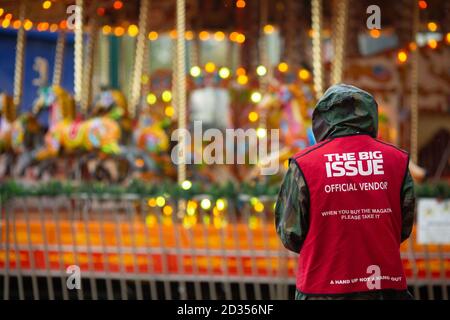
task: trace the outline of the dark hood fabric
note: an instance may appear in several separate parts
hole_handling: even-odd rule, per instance
[[[312,122],[313,132],[317,142],[319,142],[331,137],[343,136],[355,134],[367,134],[375,138],[378,130],[378,107],[376,102],[371,94],[354,86],[343,84],[338,84],[330,87],[324,94],[318,102],[313,113],[313,118]]]

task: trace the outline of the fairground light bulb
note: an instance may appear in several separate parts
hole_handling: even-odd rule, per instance
[[[201,208],[205,210],[208,210],[211,206],[211,201],[208,199],[203,199],[200,204]]]

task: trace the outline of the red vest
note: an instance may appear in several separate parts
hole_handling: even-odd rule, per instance
[[[367,135],[355,135],[343,137],[331,138],[306,149],[293,157],[303,174],[308,188],[310,199],[309,218],[309,230],[300,252],[297,279],[297,289],[306,294],[336,294],[383,289],[405,290],[407,286],[400,255],[402,214],[401,209],[401,190],[408,164],[408,154],[390,145],[372,138]]]

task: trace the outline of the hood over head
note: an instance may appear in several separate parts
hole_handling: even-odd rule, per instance
[[[367,134],[375,138],[378,130],[378,106],[372,95],[365,91],[354,86],[343,84],[338,84],[330,87],[319,100],[314,110],[312,122],[313,132],[317,142],[319,142],[331,137],[343,136],[355,134]]]

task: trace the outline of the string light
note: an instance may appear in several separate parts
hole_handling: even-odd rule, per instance
[[[266,67],[262,65],[259,65],[256,70],[257,75],[262,77],[262,76],[266,75],[267,71]]]
[[[170,118],[173,117],[173,116],[175,112],[174,108],[171,106],[167,106],[165,109],[165,115]]]
[[[241,67],[240,67],[236,69],[236,73],[238,76],[245,75],[246,75],[246,71],[245,68]]]
[[[405,52],[407,51],[402,50],[398,52],[397,57],[398,62],[403,63],[407,61],[408,57],[407,53]]]
[[[107,35],[111,33],[112,31],[112,27],[108,25],[104,25],[102,28],[102,33],[105,35]]]
[[[24,24],[23,25],[24,29],[28,31],[29,30],[32,28],[33,24],[30,20],[25,20]]]
[[[146,98],[147,103],[151,105],[155,104],[157,100],[157,98],[155,94],[151,93],[149,93]]]
[[[156,206],[156,202],[155,198],[149,198],[147,202],[148,206],[150,207],[154,207]]]
[[[58,25],[54,23],[50,25],[50,32],[56,32],[58,29]]]
[[[253,103],[257,103],[261,101],[262,97],[261,93],[256,91],[252,93],[250,98]]]
[[[170,102],[172,98],[172,95],[170,91],[168,90],[164,90],[161,96],[161,97],[164,102]]]
[[[258,212],[262,212],[264,210],[264,206],[263,203],[258,201],[254,206],[255,211]]]
[[[231,32],[229,36],[230,41],[231,41],[235,42],[239,33],[234,31],[235,32]]]
[[[236,42],[240,44],[244,43],[246,38],[245,39],[245,35],[241,33],[239,33],[236,37]]]
[[[164,197],[160,196],[159,195],[156,199],[156,203],[158,207],[162,207],[164,206],[166,202]]]
[[[274,26],[269,24],[267,26],[266,24],[263,28],[264,33],[266,34],[270,34],[274,32]]]
[[[14,29],[19,29],[21,25],[21,21],[20,20],[16,20],[12,23],[14,24],[12,25]]]
[[[150,41],[154,41],[158,39],[158,33],[154,31],[152,31],[148,34],[148,38]]]
[[[205,41],[209,39],[210,38],[210,34],[206,31],[201,31],[199,34],[199,39],[203,41]]]
[[[371,37],[376,39],[380,37],[381,33],[380,30],[376,29],[371,29],[371,31],[369,33]]]
[[[8,19],[4,19],[2,22],[2,27],[4,28],[8,28],[10,24],[10,20]]]
[[[240,8],[245,8],[246,4],[247,3],[243,0],[239,0],[237,1],[236,2],[236,7],[242,9]]]
[[[278,70],[283,73],[288,71],[288,64],[286,62],[282,62],[278,64]]]
[[[417,2],[419,3],[418,4],[419,8],[423,10],[427,8],[428,5],[426,1],[422,0]]]
[[[219,76],[223,79],[227,79],[230,75],[230,70],[228,68],[224,67],[223,67],[219,69]]]
[[[258,120],[259,116],[257,112],[253,111],[251,111],[248,115],[248,117],[249,121],[254,122],[256,122]]]
[[[215,64],[211,62],[207,62],[209,63],[206,63],[205,68],[206,71],[210,73],[214,72],[216,68]]]
[[[225,209],[226,205],[226,201],[223,199],[217,199],[216,204],[217,209],[220,211]]]
[[[240,85],[244,85],[248,83],[248,77],[245,75],[240,75],[237,77],[237,81]]]
[[[224,40],[225,36],[225,35],[222,31],[218,31],[214,33],[214,38],[216,41],[220,41]]]
[[[4,12],[4,9],[2,8],[0,8],[0,16],[2,16]]]
[[[174,29],[170,31],[169,35],[171,39],[176,39],[177,35],[177,33],[175,29]]]
[[[170,216],[173,212],[173,208],[171,206],[167,205],[163,207],[163,214],[167,216]]]
[[[304,81],[309,79],[310,77],[310,72],[308,70],[304,69],[300,69],[298,73],[299,78]]]
[[[200,67],[196,66],[192,66],[190,70],[190,74],[192,77],[196,77],[200,76],[201,72],[201,71]]]
[[[116,1],[114,1],[113,6],[114,9],[116,10],[120,10],[123,6],[123,2],[118,0]]]
[[[446,41],[449,45],[450,43],[450,33],[449,31],[446,35]]]
[[[262,138],[266,137],[267,133],[267,130],[264,128],[257,128],[256,132],[258,137],[261,138]]]
[[[209,199],[205,198],[206,199],[202,199],[202,201],[200,203],[201,208],[205,210],[206,210],[210,209],[211,205],[211,201]]]
[[[52,6],[52,2],[47,0],[43,2],[42,5],[43,9],[47,10],[48,9]]]
[[[436,23],[434,22],[428,22],[427,26],[429,30],[429,31],[434,32],[436,31],[438,27]]]
[[[432,49],[436,49],[438,44],[436,40],[434,39],[430,39],[428,42],[428,46]]]
[[[194,33],[191,31],[186,31],[185,35],[185,39],[188,40],[192,40],[194,37]]]
[[[103,7],[98,7],[96,11],[99,16],[104,16],[105,12],[105,8]]]
[[[125,32],[125,29],[123,27],[119,26],[117,27],[115,27],[114,31],[114,35],[118,37],[122,36]]]
[[[138,34],[139,33],[139,29],[137,25],[133,24],[131,24],[128,28],[128,35],[132,37],[136,37]]]
[[[181,184],[182,189],[185,190],[189,190],[192,186],[192,182],[188,180],[184,180]]]

